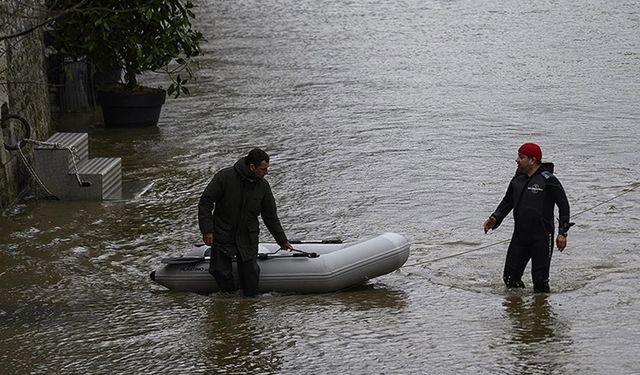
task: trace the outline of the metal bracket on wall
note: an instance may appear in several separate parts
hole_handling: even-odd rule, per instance
[[[0,139],[4,146],[2,149],[0,159],[3,165],[7,163],[11,159],[11,155],[6,152],[9,151],[14,151],[25,146],[26,145],[31,133],[31,128],[27,120],[20,116],[7,113],[4,105],[2,111],[2,115],[0,118],[0,127],[3,131],[0,132]],[[5,141],[4,133],[4,129],[9,128],[10,120],[17,120],[22,125],[23,133],[23,137],[20,142],[16,141],[16,132],[9,129],[8,136],[12,141]]]
[[[23,147],[27,145],[27,140],[30,139],[31,128],[27,120],[20,116],[12,114],[10,114],[2,117],[0,121],[0,125],[3,129],[7,127],[9,123],[9,120],[13,119],[19,121],[22,126],[23,132],[23,137],[21,141],[8,144],[3,141],[4,147],[7,150],[13,151]],[[15,132],[12,133],[13,137],[11,138],[15,138]]]

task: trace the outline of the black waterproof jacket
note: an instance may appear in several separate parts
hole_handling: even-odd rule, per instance
[[[517,172],[511,181],[504,197],[493,214],[496,219],[495,230],[512,209],[515,224],[514,236],[524,240],[546,238],[554,233],[554,204],[559,207],[559,233],[566,233],[569,228],[570,207],[564,190],[560,182],[553,174],[554,167],[552,163],[542,163],[536,172],[530,177],[525,173]]]
[[[276,205],[269,183],[263,178],[257,178],[249,169],[245,162],[244,158],[240,158],[233,167],[225,168],[216,173],[211,181],[205,189],[198,204],[198,219],[201,233],[214,233],[214,246],[218,245],[230,256],[234,255],[232,250],[236,248],[243,260],[248,260],[256,257],[258,252],[259,232],[258,216],[261,215],[266,227],[280,246],[286,243],[287,239],[278,217]]]

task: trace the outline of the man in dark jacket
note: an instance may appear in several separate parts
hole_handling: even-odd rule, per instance
[[[553,250],[554,220],[554,205],[559,207],[559,232],[555,242],[560,252],[565,249],[567,242],[567,232],[571,226],[569,222],[570,208],[565,192],[560,182],[553,174],[553,163],[541,163],[542,151],[536,143],[525,143],[519,149],[516,161],[518,168],[508,187],[507,192],[495,211],[484,223],[485,234],[488,230],[497,228],[513,208],[514,230],[506,259],[503,276],[503,280],[508,287],[525,287],[521,279],[530,258],[532,262],[531,272],[535,292],[549,293],[549,270]]]
[[[269,156],[262,150],[257,148],[250,151],[248,155],[238,160],[233,167],[225,168],[217,172],[202,194],[198,207],[198,220],[204,243],[211,247],[210,271],[222,291],[237,291],[232,272],[232,258],[236,258],[241,287],[245,296],[255,296],[258,292],[258,285],[260,269],[257,263],[259,232],[258,216],[261,215],[264,223],[278,244],[285,249],[292,249],[279,220],[275,201],[269,184],[263,177],[268,174]]]

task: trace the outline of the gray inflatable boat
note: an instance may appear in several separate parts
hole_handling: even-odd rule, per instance
[[[292,242],[297,251],[280,250],[276,243],[260,243],[259,249],[258,263],[261,269],[259,286],[261,292],[312,293],[332,292],[356,286],[364,283],[368,280],[395,271],[407,261],[410,251],[410,245],[406,238],[396,233],[385,233],[378,236],[353,242],[329,241]],[[194,247],[182,257],[164,258],[160,267],[151,273],[150,278],[157,283],[175,291],[185,291],[208,294],[219,290],[215,280],[209,272],[209,246]],[[234,273],[237,278],[237,273],[234,266]]]

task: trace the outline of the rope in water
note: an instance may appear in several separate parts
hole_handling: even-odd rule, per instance
[[[421,262],[419,262],[404,266],[402,268],[412,267],[426,264],[436,262],[442,260],[456,257],[488,248],[504,243],[509,242],[511,239],[506,239],[494,243],[477,248],[472,249],[450,255],[428,260]],[[640,186],[640,182],[635,182],[629,185],[629,190],[623,189],[623,191],[615,196],[609,199],[599,203],[589,208],[579,212],[573,215],[572,218],[576,217],[592,210],[600,206],[610,202],[620,197],[633,191]]]
[[[609,199],[589,208],[579,212],[571,217],[575,217],[592,210],[600,206],[610,202],[620,197],[633,191],[637,188],[640,187],[640,182],[633,182],[635,183],[630,184],[630,189],[627,190],[623,189],[622,193],[619,194]]]

